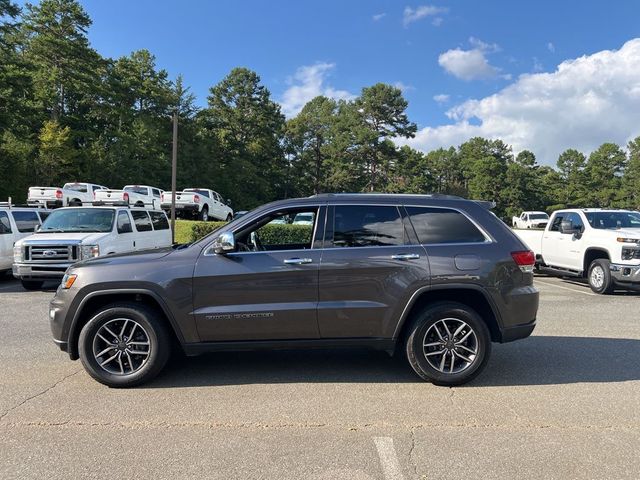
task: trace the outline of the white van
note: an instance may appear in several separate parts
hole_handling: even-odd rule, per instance
[[[13,249],[15,242],[34,233],[36,227],[40,226],[46,217],[50,213],[48,210],[33,208],[14,207],[4,203],[0,207],[0,275],[12,269],[13,257]]]
[[[16,242],[14,249],[13,275],[20,279],[25,289],[40,289],[45,280],[62,278],[67,268],[75,262],[89,258],[144,249],[166,247],[171,246],[171,231],[166,215],[162,210],[152,211],[140,208],[106,206],[104,207],[70,207],[58,209],[52,212],[36,233]]]

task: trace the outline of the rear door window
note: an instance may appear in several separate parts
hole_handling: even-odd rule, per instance
[[[455,210],[444,208],[418,207],[405,207],[421,244],[440,244],[463,243],[481,243],[487,240],[480,230],[462,213]]]
[[[35,232],[35,227],[40,224],[40,220],[37,213],[34,211],[12,211],[11,213],[13,217],[17,227],[18,231],[22,233],[31,232]]]
[[[12,231],[9,218],[7,213],[5,212],[0,212],[0,235],[13,233],[12,232]]]
[[[403,223],[398,208],[394,206],[344,205],[337,205],[335,209],[333,247],[366,247],[403,245],[405,241]]]
[[[137,232],[143,232],[152,231],[152,224],[150,219],[146,211],[133,210],[131,212]]]
[[[154,230],[169,230],[169,224],[165,214],[161,212],[151,211],[153,212],[149,212]]]

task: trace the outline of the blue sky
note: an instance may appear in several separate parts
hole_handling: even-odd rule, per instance
[[[221,80],[236,65],[256,70],[284,111],[292,115],[309,95],[321,93],[340,98],[357,95],[361,88],[381,81],[403,86],[411,118],[424,131],[411,144],[426,149],[457,141],[474,132],[488,136],[503,136],[517,148],[533,148],[542,152],[548,164],[563,146],[561,138],[551,147],[542,145],[544,138],[521,139],[525,133],[494,126],[497,117],[488,101],[495,93],[512,115],[501,124],[529,119],[538,110],[518,112],[518,106],[531,97],[548,100],[573,98],[566,85],[577,82],[594,66],[587,64],[562,80],[553,76],[560,63],[585,56],[589,59],[600,51],[619,50],[629,41],[640,36],[640,1],[492,1],[466,0],[430,3],[379,1],[215,1],[85,0],[81,2],[94,21],[89,33],[91,44],[104,56],[119,57],[136,49],[147,48],[157,57],[157,64],[168,71],[172,78],[181,73],[202,106],[205,102],[209,87]],[[640,88],[637,76],[631,76],[624,85],[618,85],[619,74],[603,88],[593,85],[578,85],[573,104],[563,106],[585,115],[581,108],[591,90],[609,102],[619,88]],[[625,55],[610,59],[612,67],[633,68],[640,59],[640,45]],[[586,129],[578,146],[587,149],[604,139],[587,137],[615,133],[620,125],[599,133]],[[622,142],[639,133],[631,127],[611,140]],[[556,80],[564,84],[549,96],[545,86]],[[584,126],[576,125],[569,138],[575,142]],[[521,76],[533,76],[535,85],[522,85]],[[554,122],[553,109],[537,122]],[[635,95],[615,100],[635,104]]]

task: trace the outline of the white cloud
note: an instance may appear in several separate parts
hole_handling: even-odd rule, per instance
[[[430,16],[436,16],[448,12],[448,8],[429,5],[423,5],[415,8],[409,7],[410,6],[405,7],[403,14],[403,24],[406,28],[409,24]],[[434,19],[434,25],[440,25],[443,19],[439,16],[440,20]]]
[[[372,17],[373,21],[378,21],[385,17],[387,14],[383,12],[384,13],[374,14]]]
[[[443,104],[448,102],[450,99],[450,95],[446,94],[438,94],[434,96],[433,95],[433,100],[439,104]]]
[[[542,64],[537,57],[533,57],[533,71],[536,72],[541,72],[545,69],[544,68]]]
[[[547,44],[547,48],[551,53],[555,53],[555,46],[552,42],[548,42]]]
[[[499,138],[513,146],[515,153],[527,148],[533,151],[541,163],[554,164],[559,154],[567,148],[576,148],[586,153],[596,149],[602,142],[611,141],[623,145],[640,134],[640,37],[626,43],[618,50],[606,50],[562,62],[554,72],[521,75],[515,82],[493,95],[477,100],[469,100],[452,108],[447,113],[453,124],[420,129],[415,138],[403,142],[425,151],[444,146],[458,145],[472,137]]]
[[[491,65],[488,61],[483,51],[479,49],[464,50],[457,48],[441,53],[437,61],[446,71],[456,77],[466,81],[485,78],[491,78],[498,75],[499,69]]]
[[[404,83],[400,81],[395,81],[397,82],[394,82],[393,86],[399,89],[404,93],[415,90],[415,87],[411,85],[404,84]]]
[[[325,84],[327,77],[335,67],[335,63],[317,63],[313,65],[299,67],[296,71],[293,77],[288,79],[289,86],[283,94],[280,103],[284,114],[288,117],[296,116],[307,102],[320,95],[335,99],[352,99],[356,96],[345,90],[339,90]]]
[[[477,79],[482,79],[497,77],[502,70],[491,65],[486,56],[488,54],[498,52],[502,49],[496,43],[490,44],[474,37],[469,37],[469,44],[474,48],[467,50],[459,48],[449,50],[439,55],[438,61],[440,66],[446,71],[456,77],[466,81]],[[502,78],[509,80],[511,75],[501,75]]]

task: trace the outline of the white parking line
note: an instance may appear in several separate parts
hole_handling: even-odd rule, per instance
[[[389,437],[374,437],[374,442],[376,446],[380,459],[385,480],[404,480],[404,476],[402,473],[393,442],[393,439]]]
[[[550,283],[538,280],[535,280],[535,283],[538,283],[552,287],[558,288],[571,291],[571,292],[578,293],[586,295],[594,296],[598,296],[600,295],[590,292],[588,292],[580,290],[573,289],[568,287],[552,283]]]

